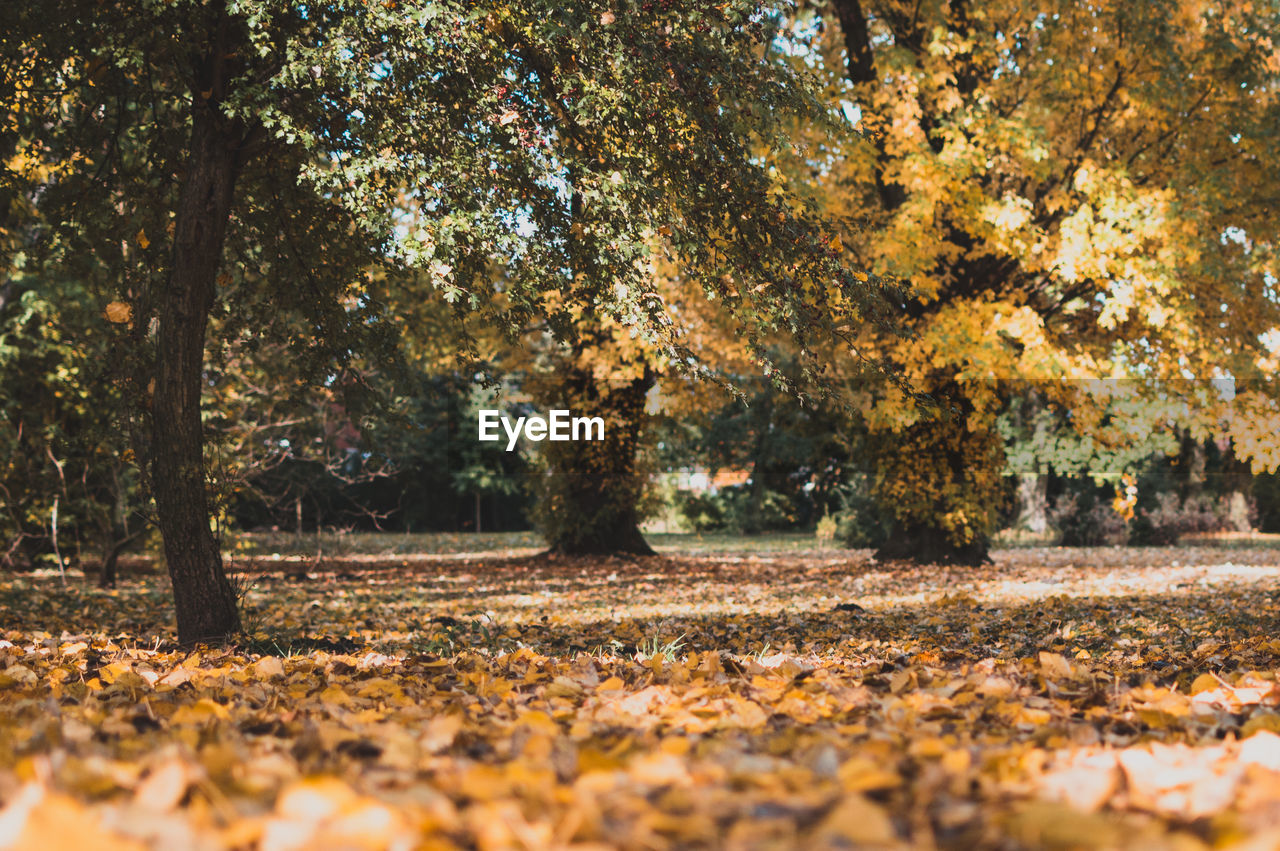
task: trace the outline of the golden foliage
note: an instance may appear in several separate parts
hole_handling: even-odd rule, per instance
[[[0,587],[0,731],[0,848],[62,848],[573,847],[1089,847],[1200,848],[1275,841],[1273,811],[1280,797],[1279,660],[1269,603],[1280,577],[1276,551],[1171,550],[1024,550],[1001,554],[993,568],[890,570],[849,554],[756,552],[751,558],[687,557],[637,563],[620,560],[473,560],[424,555],[351,559],[296,575],[267,572],[289,559],[256,558],[249,614],[278,637],[249,645],[182,651],[172,645],[161,581],[144,577],[113,593],[58,585],[52,577],[9,578]]]

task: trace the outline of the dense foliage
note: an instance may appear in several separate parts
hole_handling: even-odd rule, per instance
[[[388,342],[396,302],[387,289],[428,282],[461,312],[515,332],[535,317],[564,332],[581,310],[610,316],[648,339],[683,368],[697,367],[679,320],[651,290],[651,269],[666,254],[733,315],[748,343],[781,331],[805,352],[856,317],[887,315],[872,283],[843,266],[832,232],[809,204],[796,203],[775,164],[807,155],[788,135],[794,121],[840,134],[842,121],[773,43],[780,10],[756,2],[643,4],[619,14],[604,4],[521,3],[492,7],[446,2],[307,6],[261,0],[213,4],[140,2],[103,13],[96,3],[65,0],[51,6],[9,5],[4,12],[5,187],[12,203],[23,202],[23,228],[7,229],[5,266],[85,280],[130,348],[125,391],[149,420],[147,462],[185,638],[212,637],[236,629],[235,611],[209,526],[200,404],[211,318],[220,345],[282,339],[312,350],[302,375],[331,382]],[[806,372],[821,373],[824,364],[810,356]]]
[[[1274,41],[1280,10],[1274,3],[899,2],[895,0],[831,0],[811,5],[835,99],[842,98],[872,139],[852,144],[847,165],[820,176],[823,198],[870,225],[845,241],[858,261],[911,281],[910,338],[860,333],[859,344],[896,362],[915,388],[929,393],[950,425],[918,426],[929,415],[898,391],[870,394],[872,428],[887,434],[877,445],[884,474],[910,467],[920,451],[931,462],[914,470],[911,504],[901,504],[902,482],[875,482],[896,519],[894,552],[909,553],[915,544],[965,560],[980,556],[995,527],[991,506],[1001,499],[1000,455],[989,451],[997,417],[1027,379],[1042,380],[1046,397],[1088,419],[1087,408],[1106,408],[1109,392],[1094,402],[1091,386],[1062,379],[1141,378],[1129,387],[1146,400],[1184,396],[1184,420],[1237,440],[1241,456],[1275,466],[1272,389],[1263,380],[1273,371],[1277,268],[1275,252],[1280,72]],[[1228,376],[1238,382],[1233,412],[1223,413],[1223,398],[1190,381]]]

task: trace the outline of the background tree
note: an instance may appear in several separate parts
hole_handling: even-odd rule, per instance
[[[17,268],[7,278],[9,301],[0,307],[0,425],[0,536],[4,542],[0,565],[30,564],[37,558],[55,555],[59,563],[80,562],[87,556],[100,562],[102,584],[113,584],[116,561],[122,549],[148,529],[151,514],[130,459],[132,451],[125,405],[111,378],[112,336],[108,319],[95,313],[82,287],[72,283],[46,281],[40,288]]]
[[[900,366],[909,383],[935,398],[932,415],[895,390],[867,394],[878,472],[873,487],[893,529],[882,554],[969,562],[983,559],[1003,496],[1001,447],[990,437],[1010,380],[1037,379],[1067,408],[1095,405],[1074,379],[1134,376],[1136,392],[1181,393],[1188,388],[1155,380],[1259,375],[1270,352],[1259,338],[1276,326],[1275,197],[1279,67],[1274,46],[1280,11],[1274,4],[1003,2],[923,2],[828,0],[803,19],[826,34],[824,58],[832,72],[831,97],[841,98],[874,141],[856,143],[844,167],[819,176],[832,203],[867,222],[868,230],[845,240],[856,261],[910,281],[915,292],[905,306],[914,335],[909,342],[865,333],[860,344]],[[1263,457],[1258,420],[1240,414],[1216,419],[1235,428],[1244,456]],[[1192,406],[1221,402],[1188,392]],[[1265,408],[1266,387],[1258,387],[1257,413]]]
[[[829,232],[813,211],[783,202],[759,152],[791,148],[782,115],[838,126],[807,81],[790,66],[767,58],[772,6],[742,0],[714,7],[692,2],[613,6],[528,1],[491,8],[460,2],[306,6],[277,2],[132,4],[107,11],[85,0],[62,0],[51,5],[9,4],[4,10],[7,139],[28,140],[28,160],[68,165],[53,181],[31,168],[7,168],[4,178],[38,201],[50,229],[38,259],[41,271],[72,270],[129,309],[136,382],[128,394],[148,412],[150,476],[183,642],[221,637],[239,627],[234,600],[210,526],[200,407],[210,315],[224,310],[296,340],[274,317],[306,317],[317,363],[339,367],[382,328],[363,273],[379,263],[429,270],[450,302],[514,329],[543,312],[542,294],[559,291],[566,302],[597,306],[686,363],[678,322],[651,296],[642,263],[655,227],[670,229],[668,244],[695,281],[724,301],[750,341],[779,328],[806,345],[844,322],[850,306],[874,309],[873,292],[831,255]],[[511,286],[495,293],[487,267],[495,255],[506,260]],[[404,188],[411,186],[418,226],[405,228]]]

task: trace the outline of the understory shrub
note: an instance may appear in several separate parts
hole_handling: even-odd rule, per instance
[[[1217,497],[1193,496],[1180,500],[1176,494],[1166,493],[1158,495],[1155,507],[1151,509],[1139,509],[1132,524],[1131,542],[1142,545],[1161,546],[1173,544],[1184,535],[1239,531],[1249,531],[1256,516],[1256,511],[1250,501],[1240,494]]]
[[[703,493],[681,490],[676,493],[677,510],[694,532],[717,531],[726,528],[726,506],[717,493]]]
[[[677,495],[678,510],[690,527],[699,532],[728,530],[751,533],[770,531],[785,531],[793,528],[797,521],[795,507],[786,495],[767,488],[761,493],[754,512],[751,505],[752,495],[749,484],[721,488],[715,492],[700,493],[680,490]]]
[[[888,524],[878,510],[868,488],[867,477],[862,474],[855,474],[837,493],[840,508],[835,515],[837,524],[835,537],[844,547],[854,549],[879,547],[888,538]]]
[[[1080,546],[1084,547],[1125,545],[1128,541],[1129,532],[1127,523],[1108,502],[1098,500],[1090,494],[1077,492],[1066,492],[1055,499],[1049,512],[1050,524],[1060,532],[1060,543],[1065,546]]]

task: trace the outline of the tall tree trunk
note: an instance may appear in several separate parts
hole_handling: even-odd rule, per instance
[[[1181,441],[1179,463],[1183,468],[1182,495],[1184,499],[1200,496],[1204,489],[1206,472],[1206,453],[1203,441],[1192,437],[1189,432],[1185,432]]]
[[[551,551],[564,554],[598,554],[621,553],[648,555],[654,554],[640,531],[639,503],[645,483],[637,461],[646,395],[657,379],[647,368],[643,376],[630,381],[596,381],[590,373],[572,369],[567,377],[561,372],[560,392],[567,388],[570,399],[561,402],[574,416],[601,417],[605,424],[603,441],[545,442],[547,469],[540,509],[544,514],[544,528]]]
[[[990,563],[988,539],[984,539],[961,543],[953,541],[947,531],[937,524],[923,523],[894,523],[886,540],[875,552],[874,557],[880,561],[908,561],[920,564],[946,564],[968,566],[978,566]]]
[[[743,532],[750,535],[757,534],[763,531],[761,513],[765,488],[763,479],[765,454],[770,434],[774,402],[772,393],[767,393],[763,401],[761,415],[755,419],[757,433],[752,455],[751,483],[745,515]]]
[[[216,286],[238,170],[238,143],[243,137],[220,113],[216,104],[222,59],[216,51],[204,72],[213,76],[209,89],[194,92],[190,157],[175,216],[171,268],[166,288],[158,300],[158,351],[152,414],[151,470],[157,517],[174,594],[179,640],[184,644],[224,638],[240,629],[235,594],[225,575],[220,550],[212,532],[204,471],[201,395],[206,332]]]

